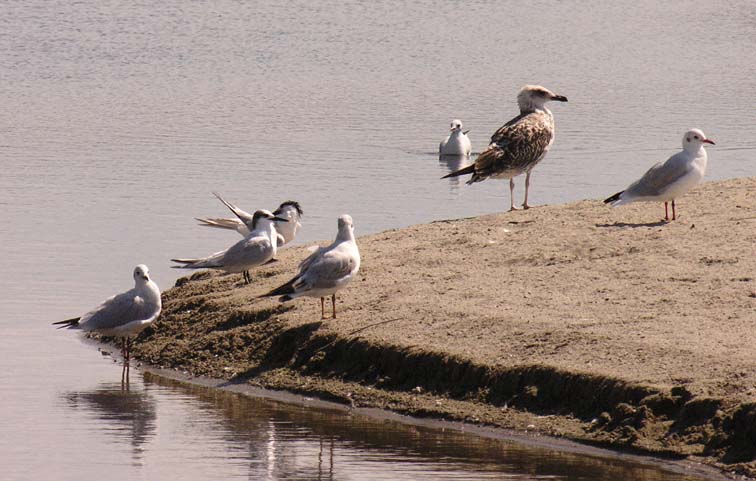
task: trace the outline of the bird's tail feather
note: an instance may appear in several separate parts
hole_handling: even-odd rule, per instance
[[[603,202],[607,204],[611,204],[615,203],[620,200],[621,195],[625,192],[624,191],[620,191],[609,197],[604,200]]]
[[[283,302],[292,299],[291,294],[294,294],[295,291],[293,286],[300,277],[296,276],[286,283],[274,289],[267,293],[260,296],[260,298],[264,297],[283,296],[279,299]]]
[[[58,321],[51,324],[60,326],[56,329],[59,329],[71,327],[78,325],[79,321],[80,321],[80,317],[77,317],[69,319],[60,321]]]
[[[442,179],[445,178],[456,177],[462,175],[471,174],[475,172],[475,164],[472,164],[459,170],[453,172],[442,177]]]
[[[195,218],[202,226],[234,230],[240,225],[234,219],[214,218]]]

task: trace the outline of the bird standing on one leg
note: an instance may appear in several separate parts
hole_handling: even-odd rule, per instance
[[[341,215],[338,220],[338,230],[337,237],[331,245],[317,250],[299,264],[299,272],[291,281],[259,297],[282,296],[279,301],[284,302],[300,296],[320,297],[321,305],[321,318],[325,320],[325,297],[331,295],[332,311],[332,318],[336,319],[336,292],[346,286],[359,271],[360,263],[360,256],[354,236],[354,227],[352,219],[349,215]]]
[[[707,163],[707,154],[703,144],[715,145],[715,141],[709,140],[700,129],[691,129],[684,133],[682,141],[683,150],[672,156],[663,163],[659,162],[648,170],[643,176],[625,189],[604,200],[613,207],[633,202],[664,202],[665,210],[665,220],[669,221],[668,204],[671,200],[672,208],[672,220],[676,220],[675,199],[686,193],[703,179]]]
[[[149,277],[149,269],[144,265],[138,265],[134,270],[133,275],[135,282],[135,287],[127,292],[113,296],[83,316],[53,323],[61,328],[72,328],[87,331],[93,331],[105,336],[120,337],[124,362],[129,364],[131,343],[129,338],[138,334],[158,317],[161,311],[161,296],[159,288]]]
[[[510,180],[510,211],[516,210],[514,199],[514,177],[526,172],[524,201],[521,207],[529,209],[528,196],[532,169],[544,158],[553,142],[555,136],[553,115],[544,105],[550,101],[566,102],[568,98],[556,94],[541,86],[526,85],[521,90],[517,98],[520,114],[498,129],[493,135],[487,149],[479,155],[473,164],[443,177],[445,178],[468,174],[473,174],[467,184],[483,181],[488,178],[501,178]]]

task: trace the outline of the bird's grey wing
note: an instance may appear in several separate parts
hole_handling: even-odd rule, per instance
[[[534,112],[517,117],[501,128],[493,135],[496,141],[489,145],[488,149],[479,155],[475,162],[475,172],[470,182],[481,180],[495,174],[510,171],[521,172],[541,159],[547,150],[553,138],[553,131],[544,113]]]
[[[687,173],[691,168],[678,153],[663,163],[658,163],[653,166],[639,179],[628,187],[625,191],[635,197],[654,197],[662,194],[668,187]]]
[[[242,221],[236,218],[194,218],[203,226],[234,230],[243,235],[247,235],[250,231]]]
[[[238,207],[222,198],[216,191],[212,193],[227,207],[247,226],[251,229],[253,222],[253,215],[239,208]]]
[[[268,261],[272,255],[272,246],[270,241],[267,237],[261,236],[250,236],[235,244],[226,251],[222,258],[221,262],[224,267],[229,267],[247,265],[259,265]]]
[[[326,248],[319,246],[315,246],[314,245],[315,249],[308,257],[301,261],[298,267],[300,274],[305,272],[313,262],[325,252]]]
[[[131,322],[148,319],[152,316],[154,309],[146,303],[144,299],[136,294],[133,289],[126,292],[112,297],[106,300],[96,308],[86,314],[80,319],[79,324],[88,329],[99,330],[110,329],[125,325]]]
[[[328,288],[333,286],[335,282],[350,274],[354,270],[356,263],[356,259],[350,253],[340,250],[332,250],[325,253],[312,263],[302,275],[303,279],[310,288]]]

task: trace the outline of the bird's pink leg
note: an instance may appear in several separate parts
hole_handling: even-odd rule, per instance
[[[510,178],[510,211],[514,211],[519,209],[515,206],[514,195],[514,189],[515,185],[514,178]]]
[[[321,304],[321,319],[325,319],[324,306],[324,297],[322,297],[320,298]]]
[[[332,294],[332,318],[335,319],[336,317],[336,299],[335,294],[336,293]]]
[[[671,201],[672,209],[673,216],[672,214],[672,220],[676,220],[675,202],[674,199]]]
[[[669,221],[668,210],[668,202],[665,201],[664,203],[665,209],[665,220]]]
[[[525,183],[525,192],[524,201],[522,205],[523,209],[529,209],[530,207],[528,203],[528,195],[530,183],[530,179],[531,173],[529,170],[526,174]]]

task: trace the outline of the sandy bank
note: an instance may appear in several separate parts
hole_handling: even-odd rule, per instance
[[[435,416],[530,431],[666,456],[687,456],[733,471],[756,475],[756,255],[756,177],[703,184],[678,202],[679,221],[660,223],[663,206],[645,203],[611,210],[596,200],[458,220],[442,221],[362,237],[358,240],[363,260],[360,276],[339,298],[339,319],[321,321],[319,301],[305,298],[281,305],[273,299],[257,300],[256,296],[288,280],[306,253],[302,247],[279,252],[280,261],[256,271],[253,283],[245,287],[239,275],[197,274],[164,293],[164,312],[159,321],[140,336],[134,354],[150,364],[271,388],[310,394],[359,406],[386,408],[418,416]]]

